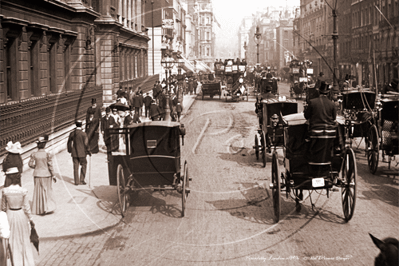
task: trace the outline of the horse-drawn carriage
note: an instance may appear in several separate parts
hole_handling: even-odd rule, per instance
[[[215,77],[214,74],[209,74],[205,75],[201,75],[200,77],[200,81],[202,84],[201,92],[202,96],[202,100],[204,100],[204,96],[209,94],[210,98],[212,98],[218,95],[220,100],[221,96],[221,81],[219,77]]]
[[[274,144],[278,146],[282,145],[283,140],[281,139],[282,133],[281,131],[273,135],[273,130],[270,126],[272,125],[275,120],[275,117],[281,114],[284,115],[292,114],[298,112],[298,103],[294,100],[289,100],[282,98],[273,98],[271,99],[265,99],[258,102],[256,108],[256,112],[259,118],[259,127],[255,136],[255,145],[254,147],[257,160],[262,156],[263,167],[267,166],[266,165],[266,152],[271,154],[271,148]]]
[[[296,210],[298,213],[301,209],[300,201],[304,200],[303,190],[308,190],[310,199],[314,191],[326,190],[327,197],[334,186],[341,188],[341,197],[345,221],[349,221],[353,217],[356,199],[356,180],[357,172],[355,155],[352,149],[348,147],[339,152],[334,148],[337,144],[337,130],[343,131],[345,127],[345,122],[343,118],[338,118],[340,124],[336,127],[326,127],[322,129],[308,131],[308,125],[303,113],[298,113],[285,116],[281,116],[276,117],[274,122],[268,126],[272,139],[280,139],[280,142],[273,142],[272,165],[272,176],[270,184],[270,188],[272,191],[273,205],[276,222],[280,220],[281,204],[281,193],[285,192],[287,199],[289,196],[296,201]],[[283,164],[285,169],[280,170],[279,159],[277,148],[282,148],[284,152]]]
[[[381,150],[382,162],[388,163],[388,167],[390,170],[391,163],[394,159],[394,156],[399,154],[399,125],[398,121],[399,99],[399,95],[383,95],[380,100],[380,97],[377,98],[376,109],[376,117],[375,122],[369,129],[367,137],[367,148],[366,152],[368,164],[371,173],[375,173],[378,167],[380,150]]]
[[[144,190],[149,191],[158,191],[175,190],[182,194],[182,216],[185,215],[186,200],[189,192],[189,181],[187,161],[183,162],[183,172],[181,166],[180,137],[182,141],[183,146],[185,131],[184,126],[177,122],[165,121],[155,121],[151,122],[142,123],[123,128],[115,128],[107,129],[107,134],[122,136],[124,145],[120,145],[119,150],[111,153],[108,164],[110,185],[116,185],[119,203],[122,216],[124,216],[129,205],[132,192]]]

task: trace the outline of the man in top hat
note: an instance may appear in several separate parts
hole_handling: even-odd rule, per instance
[[[86,124],[89,119],[91,113],[92,114],[94,115],[94,118],[101,119],[101,107],[97,105],[96,100],[96,98],[92,98],[91,101],[92,106],[87,109],[86,118]]]
[[[75,131],[71,132],[69,136],[67,145],[68,151],[71,155],[73,159],[74,177],[75,184],[76,186],[80,184],[86,185],[85,179],[87,164],[86,157],[88,153],[91,157],[91,153],[89,147],[88,139],[86,133],[82,131],[82,121],[78,119],[75,123],[76,127]],[[79,176],[79,165],[81,166],[80,177]]]
[[[99,152],[98,142],[99,138],[99,127],[100,119],[94,116],[94,114],[90,114],[88,120],[86,120],[86,126],[85,131],[87,135],[89,143],[90,151],[95,154]]]
[[[328,86],[325,82],[321,82],[321,85],[319,89],[320,96],[316,98],[310,100],[307,107],[304,112],[304,115],[307,120],[309,120],[310,129],[316,129],[321,126],[321,127],[328,126],[332,126],[336,124],[336,109],[335,104],[326,96],[329,92]]]
[[[107,153],[108,159],[110,158],[111,154],[112,151],[120,149],[119,148],[119,138],[117,134],[113,134],[111,137],[111,135],[107,133],[106,129],[119,127],[114,118],[111,114],[111,110],[110,107],[107,107],[105,113],[106,111],[106,115],[102,118],[101,123],[101,131],[103,136],[104,142],[107,148]]]
[[[133,122],[134,110],[132,106],[128,112],[127,110],[127,114],[124,119],[124,127],[126,127],[133,124]]]

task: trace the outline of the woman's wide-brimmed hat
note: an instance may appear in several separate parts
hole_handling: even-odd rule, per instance
[[[17,154],[21,154],[23,151],[21,147],[21,146],[20,142],[13,143],[12,141],[9,141],[7,144],[6,148],[5,148],[8,152]]]

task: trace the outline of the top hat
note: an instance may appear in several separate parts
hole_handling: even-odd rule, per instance
[[[12,143],[14,142],[10,141],[7,144],[7,145],[5,149],[10,153],[21,154],[22,152],[22,150],[20,142]]]
[[[107,113],[111,112],[111,111],[110,107],[106,107],[105,112]]]
[[[91,101],[92,104],[95,104],[96,102],[96,98],[92,98]]]

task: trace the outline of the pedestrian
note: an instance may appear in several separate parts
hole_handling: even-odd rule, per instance
[[[85,131],[87,135],[89,143],[89,148],[92,154],[97,154],[99,151],[98,140],[99,142],[99,125],[100,119],[95,117],[94,114],[90,114],[89,118],[86,122],[86,126]]]
[[[118,100],[119,99],[120,99],[125,93],[123,89],[122,90],[122,86],[120,86],[120,87],[116,94]]]
[[[132,107],[129,112],[128,110],[127,113],[127,114],[124,119],[124,126],[126,127],[133,124],[133,119],[134,111]]]
[[[133,99],[133,105],[135,113],[139,113],[140,107],[142,106],[141,104],[140,95],[139,97],[139,92],[136,92],[136,94]]]
[[[144,103],[144,101],[143,93],[140,86],[138,89],[139,94],[139,98],[140,106],[138,115],[141,116],[142,116],[142,112]]]
[[[121,118],[119,114],[118,115],[118,111],[115,107],[112,111],[113,111],[111,115],[114,119],[114,120],[117,125],[117,127],[120,127],[121,125]]]
[[[133,119],[133,123],[141,123],[140,116],[138,112],[134,112]]]
[[[150,93],[146,93],[146,97],[144,99],[145,113],[145,117],[149,117],[149,113],[152,100],[152,97],[148,94]]]
[[[18,142],[14,143],[10,140],[5,148],[8,152],[8,153],[2,163],[3,170],[6,174],[5,180],[4,187],[8,187],[11,183],[11,178],[15,175],[19,175],[19,177],[21,176],[23,169],[23,163],[21,155],[22,151],[21,144]],[[17,167],[18,169],[18,173],[14,174],[7,174],[7,169],[11,168],[13,167]],[[21,183],[18,185],[22,186]]]
[[[110,158],[112,151],[118,150],[119,148],[119,143],[118,134],[113,134],[112,136],[108,133],[106,129],[115,128],[119,127],[117,123],[115,122],[114,118],[111,114],[111,110],[108,106],[106,109],[106,115],[102,118],[101,123],[101,132],[103,136],[104,142],[107,148],[107,157],[110,161],[109,157]]]
[[[180,120],[181,114],[183,109],[181,104],[179,101],[176,106],[176,110],[178,122],[180,122]]]
[[[47,141],[44,137],[39,137],[37,141],[36,140],[38,151],[31,154],[30,160],[28,164],[30,168],[34,169],[33,175],[34,179],[34,188],[32,204],[32,213],[38,215],[48,214],[54,212],[56,208],[56,204],[55,199],[53,194],[52,181],[56,182],[56,179],[53,167],[51,154],[45,151],[45,148]]]
[[[7,252],[10,234],[10,228],[7,215],[4,211],[0,211],[0,265],[7,265]]]
[[[87,109],[86,116],[86,124],[89,119],[90,114],[93,114],[94,116],[94,118],[96,118],[100,119],[101,117],[101,107],[97,105],[96,100],[96,98],[92,98],[91,101],[92,105]]]
[[[7,213],[10,230],[9,244],[12,252],[12,260],[15,265],[34,266],[35,264],[33,254],[32,245],[30,239],[31,227],[35,227],[30,209],[28,198],[28,190],[20,186],[20,176],[17,175],[12,178],[12,182],[10,186],[3,189],[2,192],[2,200],[1,209]],[[10,172],[18,172],[18,170],[15,166]]]
[[[76,186],[80,184],[86,185],[85,178],[86,174],[87,162],[86,156],[89,155],[91,156],[91,153],[89,149],[88,140],[86,133],[82,131],[82,120],[77,120],[75,124],[77,128],[72,132],[71,132],[69,136],[67,145],[68,151],[71,155],[73,159],[74,181]],[[80,177],[79,176],[79,165],[81,166]]]
[[[156,103],[155,100],[152,100],[150,108],[150,110],[149,114],[153,122],[154,121],[158,121],[159,119],[159,118],[161,111],[159,107]]]
[[[197,79],[194,79],[193,86],[193,94],[195,95],[197,90],[198,84],[198,83]]]

